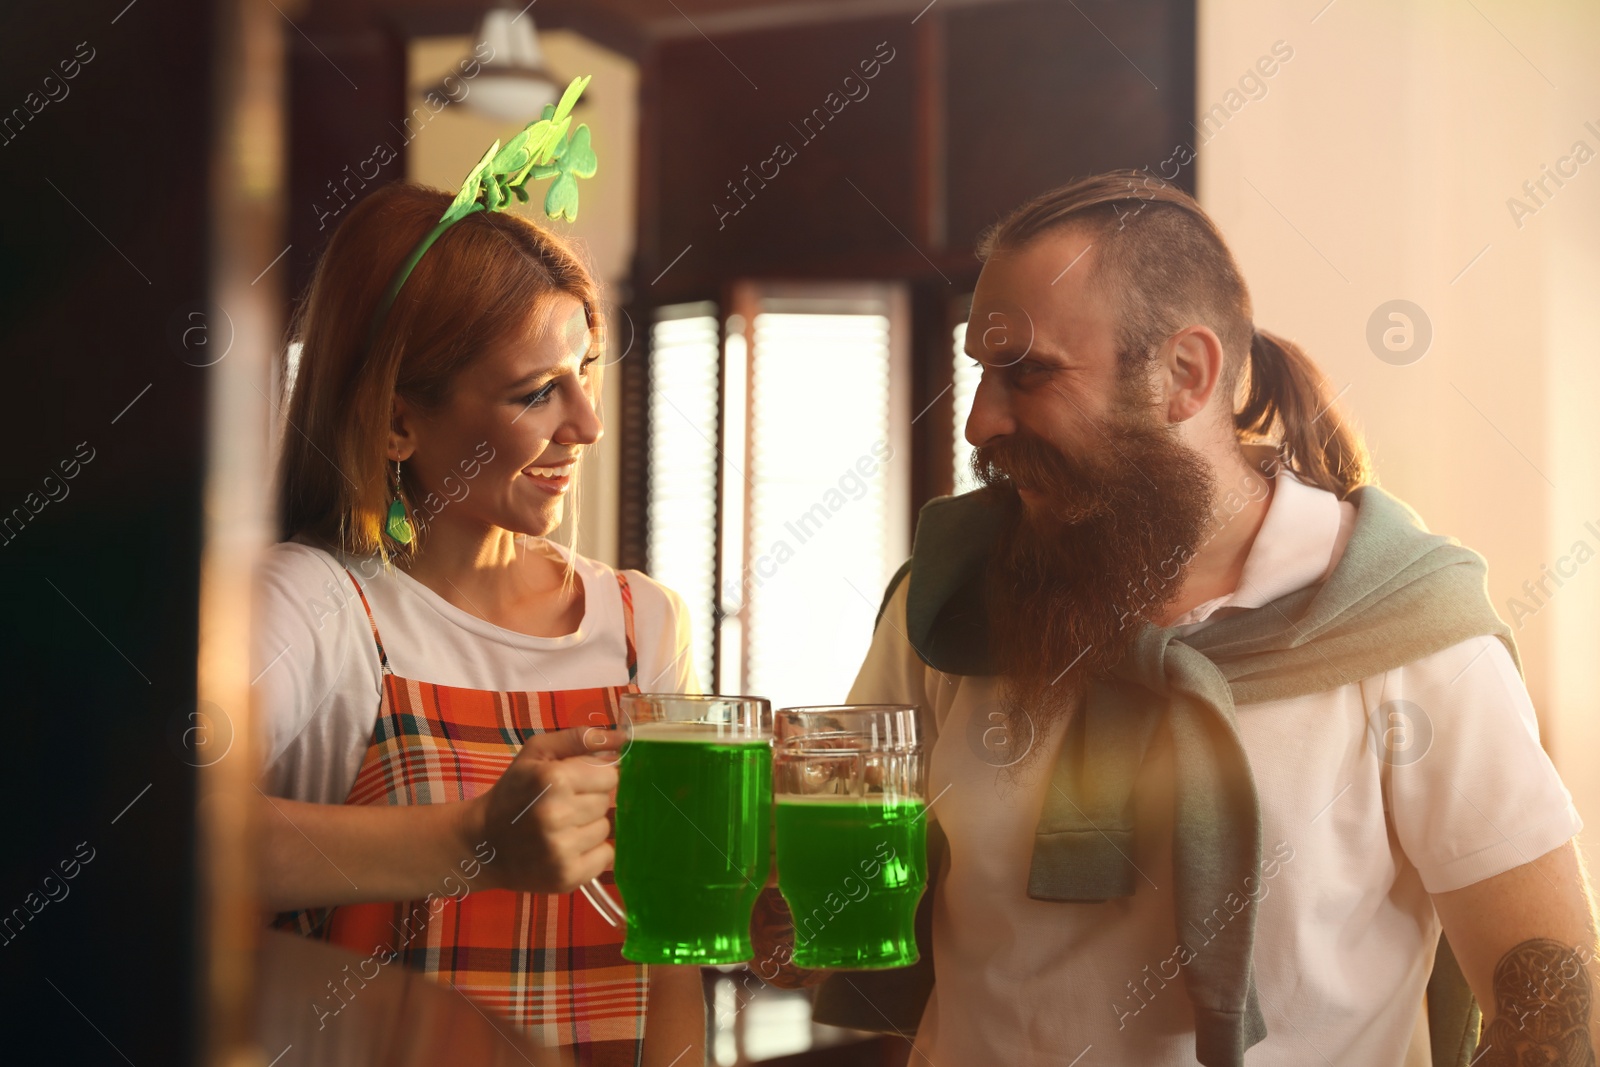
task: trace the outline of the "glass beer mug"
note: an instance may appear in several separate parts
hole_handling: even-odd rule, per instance
[[[620,759],[615,822],[615,883],[623,899],[627,932],[621,955],[634,962],[700,965],[737,963],[753,958],[750,930],[752,908],[770,870],[772,801],[772,712],[768,701],[750,696],[623,694],[620,699],[629,736]]]
[[[779,887],[794,919],[794,963],[803,968],[868,969],[908,966],[919,959],[913,920],[927,880],[925,801],[925,759],[913,705],[861,705],[781,709],[775,720],[774,776]]]

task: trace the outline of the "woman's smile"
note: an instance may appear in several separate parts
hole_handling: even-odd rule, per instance
[[[534,485],[541,490],[557,496],[565,493],[569,486],[576,464],[573,459],[553,465],[532,465],[523,469],[522,474],[530,478]]]

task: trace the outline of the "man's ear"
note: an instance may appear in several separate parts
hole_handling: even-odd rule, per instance
[[[417,431],[419,420],[417,410],[396,394],[392,401],[390,429],[386,454],[388,460],[392,462],[408,460],[417,448]]]
[[[1208,326],[1194,325],[1182,329],[1169,338],[1162,350],[1160,372],[1165,385],[1166,415],[1170,424],[1186,422],[1205,409],[1220,383],[1225,357],[1220,339]]]

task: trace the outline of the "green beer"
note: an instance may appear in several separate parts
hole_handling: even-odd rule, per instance
[[[914,928],[915,911],[927,881],[926,837],[923,800],[914,797],[881,795],[865,797],[829,795],[780,795],[777,802],[778,865],[780,889],[793,916],[795,936],[794,964],[802,967],[858,969],[899,967],[919,960]]]
[[[770,869],[772,762],[770,742],[708,724],[669,721],[638,724],[619,766],[615,832],[615,877],[629,921],[622,956],[637,963],[724,964],[750,960],[754,954],[749,935],[753,905]]]

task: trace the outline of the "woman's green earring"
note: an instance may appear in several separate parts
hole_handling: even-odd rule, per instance
[[[389,537],[403,544],[409,545],[414,537],[414,529],[407,516],[406,509],[401,496],[401,474],[400,461],[395,462],[395,496],[388,510],[386,521],[386,531]]]

